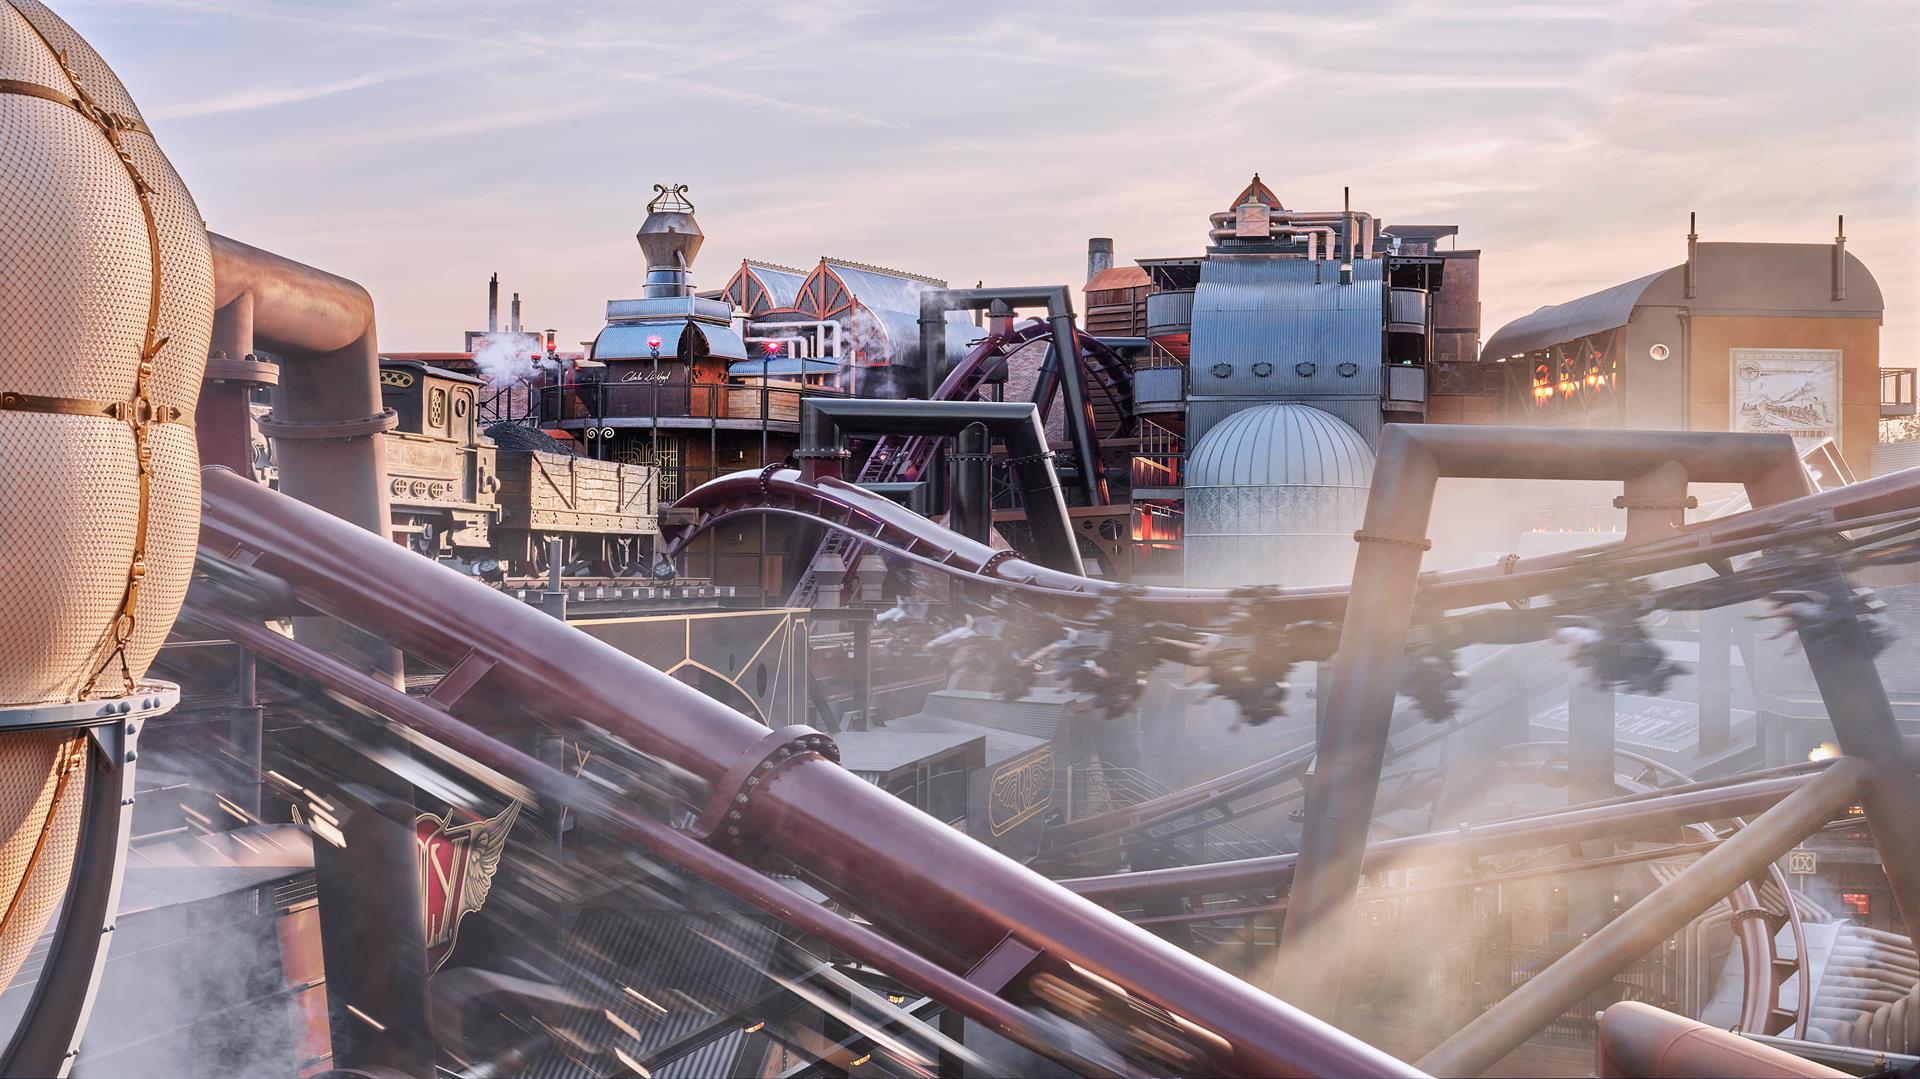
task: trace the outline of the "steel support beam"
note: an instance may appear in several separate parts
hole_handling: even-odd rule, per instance
[[[1758,875],[1857,797],[1874,770],[1863,761],[1842,758],[1564,955],[1423,1057],[1419,1066],[1437,1076],[1473,1076],[1482,1073],[1628,965],[1648,953],[1742,883]]]
[[[836,470],[848,454],[844,442],[849,435],[960,435],[971,427],[982,426],[1005,443],[1037,548],[1036,557],[1053,569],[1078,575],[1085,573],[1076,536],[1047,444],[1044,423],[1035,406],[1027,403],[959,402],[811,398],[802,403],[798,457],[813,479]]]
[[[965,289],[931,290],[921,293],[919,321],[922,361],[927,367],[927,394],[931,398],[945,376],[945,312],[952,310],[982,310],[998,302],[1011,308],[1045,306],[1059,361],[1070,434],[1080,463],[1080,486],[1090,505],[1107,505],[1108,493],[1092,409],[1086,395],[1084,358],[1080,349],[1070,290],[1065,286],[1032,286]]]
[[[1351,915],[1388,738],[1399,670],[1411,621],[1436,484],[1443,477],[1628,481],[1649,477],[1663,489],[1679,474],[1694,482],[1742,482],[1756,506],[1804,491],[1805,478],[1791,438],[1785,436],[1602,430],[1563,430],[1388,424],[1381,440],[1357,560],[1330,691],[1330,720],[1307,803],[1300,850],[1276,966],[1275,992],[1320,1015],[1336,1010],[1345,966]]]

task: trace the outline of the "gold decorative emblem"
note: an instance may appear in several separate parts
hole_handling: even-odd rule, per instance
[[[1053,784],[1054,760],[1052,747],[1048,746],[1001,766],[991,777],[988,799],[988,814],[991,833],[997,838],[1050,807]]]

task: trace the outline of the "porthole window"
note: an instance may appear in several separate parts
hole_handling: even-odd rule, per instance
[[[1251,370],[1255,376],[1264,378],[1270,376],[1274,370],[1274,365],[1267,362],[1262,362],[1254,364]]]
[[[1226,378],[1231,375],[1233,369],[1231,365],[1226,363],[1217,363],[1210,368],[1212,375],[1217,378]]]
[[[1317,371],[1317,364],[1309,361],[1304,361],[1295,365],[1294,369],[1297,375],[1304,378],[1313,376]]]
[[[1342,362],[1337,367],[1338,373],[1343,377],[1351,378],[1357,374],[1358,369],[1358,365],[1352,362]]]

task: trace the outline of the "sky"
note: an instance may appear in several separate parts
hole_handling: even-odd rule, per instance
[[[1838,3],[1273,4],[1093,3],[416,3],[50,0],[120,73],[214,230],[360,281],[374,294],[384,350],[453,350],[484,321],[487,275],[522,295],[527,323],[575,343],[598,332],[607,299],[638,296],[645,265],[633,238],[655,183],[686,183],[708,241],[694,268],[698,288],[719,288],[744,257],[807,268],[823,254],[973,284],[1081,284],[1088,236],[1114,237],[1119,259],[1199,255],[1209,222],[1257,171],[1292,209],[1338,209],[1343,186],[1384,222],[1458,224],[1460,247],[1482,249],[1483,338],[1518,315],[1681,262],[1690,210],[1704,240],[1831,242],[1837,214],[1887,300],[1882,365],[1920,366],[1920,3],[1867,0]]]

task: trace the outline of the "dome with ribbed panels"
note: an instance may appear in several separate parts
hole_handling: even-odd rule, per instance
[[[1270,403],[1242,410],[1210,429],[1193,448],[1186,460],[1187,488],[1221,486],[1289,486],[1368,487],[1375,455],[1362,437],[1351,427],[1330,413],[1299,403]]]
[[[1352,427],[1331,414],[1303,404],[1278,402],[1258,405],[1236,413],[1207,431],[1188,455],[1186,465],[1185,559],[1187,584],[1202,587],[1291,586],[1345,583],[1351,576],[1355,546],[1352,536],[1363,518],[1375,456],[1367,443]]]

